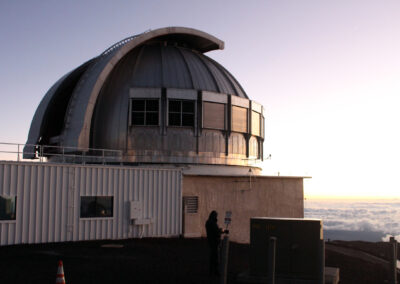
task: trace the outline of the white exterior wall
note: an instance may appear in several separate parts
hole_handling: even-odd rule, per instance
[[[181,200],[182,175],[180,170],[168,169],[103,166],[93,166],[50,164],[40,164],[20,162],[0,162],[0,196],[17,196],[16,221],[0,221],[0,245],[8,245],[26,243],[38,243],[89,240],[108,239],[119,239],[141,237],[154,237],[177,236],[181,234],[182,209]],[[80,218],[80,196],[113,196],[113,217],[105,218]],[[142,207],[142,219],[152,219],[151,225],[133,225],[129,219],[129,201],[139,201]]]

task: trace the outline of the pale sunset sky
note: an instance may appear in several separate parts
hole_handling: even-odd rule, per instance
[[[262,162],[263,174],[312,176],[305,183],[305,197],[363,197],[400,198],[400,181],[398,173],[400,158],[400,0],[323,0],[203,1],[174,0],[166,1],[48,1],[22,1],[2,0],[0,4],[0,142],[25,143],[32,118],[40,101],[48,89],[62,76],[90,58],[94,57],[119,40],[148,30],[169,26],[183,26],[202,30],[225,41],[225,50],[210,52],[206,54],[223,65],[238,79],[250,98],[262,104],[266,111],[266,139],[264,144],[265,158],[270,154],[272,158]]]

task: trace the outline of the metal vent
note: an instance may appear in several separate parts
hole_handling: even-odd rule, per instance
[[[185,209],[185,213],[198,213],[198,197],[196,196],[185,196],[187,197],[183,197],[183,200]]]

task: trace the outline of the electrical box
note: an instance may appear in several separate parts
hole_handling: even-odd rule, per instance
[[[149,225],[153,223],[153,219],[151,218],[143,218],[142,205],[143,204],[139,201],[130,201],[130,221],[132,225]]]
[[[278,278],[284,279],[311,280],[318,280],[320,270],[324,265],[321,255],[323,235],[322,220],[316,219],[290,218],[251,218],[250,239],[250,274],[256,276],[267,276],[268,262],[268,247],[270,237],[276,237],[275,274]]]
[[[141,219],[142,217],[142,205],[140,201],[130,201],[130,218],[131,220],[136,219]]]

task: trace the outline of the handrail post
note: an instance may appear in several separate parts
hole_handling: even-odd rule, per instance
[[[221,260],[219,269],[220,271],[220,284],[226,284],[227,282],[228,261],[229,257],[229,236],[227,235],[225,235],[222,242],[221,255]]]
[[[276,244],[277,238],[275,237],[271,237],[269,238],[268,251],[268,266],[267,270],[268,274],[268,279],[267,283],[271,284],[275,284],[275,269],[276,249]]]
[[[62,146],[62,160],[64,164],[65,162],[65,148],[66,147]]]
[[[20,150],[20,144],[17,144],[17,160],[19,163],[20,158],[19,160]]]
[[[391,253],[390,257],[390,284],[397,284],[397,243],[396,239],[392,236],[391,238],[390,236],[390,249]]]
[[[319,264],[319,278],[318,283],[323,284],[325,283],[325,243],[324,239],[320,239],[319,242],[318,246]]]

